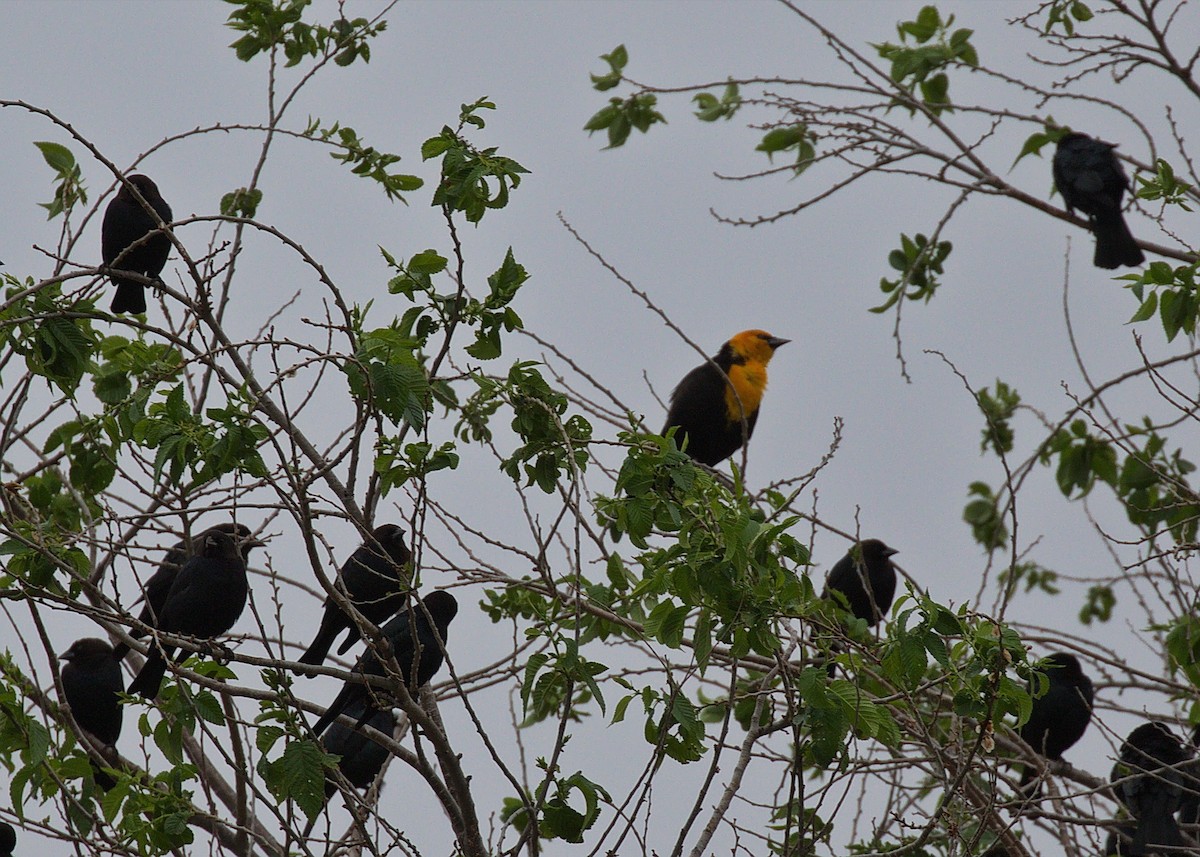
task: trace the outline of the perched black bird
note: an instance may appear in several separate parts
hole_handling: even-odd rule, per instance
[[[1061,760],[1064,752],[1076,743],[1084,733],[1091,719],[1094,697],[1093,684],[1083,672],[1078,658],[1069,653],[1057,652],[1045,657],[1046,669],[1042,670],[1048,679],[1048,687],[1044,694],[1033,701],[1030,717],[1019,731],[1020,737],[1041,755],[1050,760]],[[1022,791],[1035,798],[1038,794],[1027,787],[1038,775],[1034,766],[1025,766],[1021,781]]]
[[[181,541],[167,552],[156,571],[146,582],[143,588],[144,605],[138,618],[143,623],[156,628],[156,618],[160,613],[176,577],[190,555],[186,541]],[[221,532],[232,536],[237,542],[243,561],[248,563],[251,550],[256,547],[262,547],[265,543],[253,537],[249,527],[231,522],[223,522],[207,529],[191,539],[192,546],[198,544],[208,533]],[[129,646],[119,642],[114,649],[114,657],[120,661],[129,652]],[[139,638],[143,636],[141,629],[130,629],[130,637]]]
[[[896,571],[889,558],[899,552],[877,539],[868,539],[854,545],[830,570],[821,597],[848,609],[851,614],[873,627],[887,614],[894,598],[896,583]],[[826,668],[830,679],[836,676],[836,664],[830,661]],[[835,642],[831,648],[834,653],[842,651],[841,645]]]
[[[448,625],[457,613],[457,600],[448,592],[438,590],[421,601],[414,599],[410,608],[381,626],[381,630],[389,643],[404,680],[410,691],[414,691],[431,680],[441,667],[444,659],[443,645],[447,638]],[[357,704],[368,710],[373,696],[380,691],[362,683],[348,680],[312,730],[318,735],[341,714]],[[374,650],[369,648],[353,669],[355,675],[381,677],[386,675],[386,668]],[[359,723],[369,715],[365,712],[360,718]],[[413,674],[414,661],[416,665],[415,680]]]
[[[1122,215],[1121,201],[1128,184],[1126,173],[1114,153],[1116,146],[1079,133],[1068,133],[1059,139],[1052,166],[1055,183],[1070,212],[1078,209],[1088,216],[1096,241],[1094,266],[1112,270],[1122,265],[1139,266],[1146,260]]]
[[[170,253],[171,242],[166,234],[159,232],[126,252],[122,252],[158,228],[154,219],[126,186],[122,184],[106,210],[102,225],[102,254],[104,265],[113,269],[108,276],[117,289],[110,309],[115,313],[145,313],[146,305],[143,284],[132,278],[114,273],[120,271],[135,273],[157,281]],[[128,176],[128,182],[134,186],[163,222],[168,223],[172,220],[172,210],[163,199],[155,183],[145,175]]]
[[[322,738],[322,742],[327,752],[341,756],[338,767],[342,775],[356,788],[364,789],[370,786],[382,768],[389,755],[389,751],[357,729],[352,729],[335,720],[329,727]],[[390,737],[395,730],[395,718],[390,710],[380,710],[369,705],[365,698],[347,706],[343,713]],[[336,780],[327,773],[325,790],[327,800],[337,789]]]
[[[772,336],[762,330],[748,330],[739,333],[723,345],[711,364],[707,361],[684,376],[671,395],[671,403],[662,435],[675,426],[675,443],[683,449],[686,438],[686,453],[695,461],[713,467],[739,450],[754,430],[767,381],[767,367],[776,349],[790,341]]]
[[[850,611],[855,617],[865,620],[869,626],[874,626],[887,614],[894,598],[897,580],[896,571],[889,558],[899,552],[878,539],[867,539],[855,545],[833,567],[828,574],[822,598],[839,601],[833,593],[839,593],[844,597]]]
[[[378,625],[403,608],[410,581],[408,564],[411,560],[411,554],[404,540],[404,531],[395,524],[383,524],[372,531],[372,539],[361,545],[341,567],[338,577],[340,586],[357,609],[374,624]],[[319,665],[324,662],[333,643],[342,630],[348,630],[339,652],[344,654],[361,636],[358,627],[332,597],[327,597],[323,617],[315,639],[300,659],[300,663]]]
[[[1143,857],[1151,853],[1162,853],[1161,848],[1181,847],[1186,844],[1174,816],[1184,803],[1184,781],[1186,776],[1182,769],[1191,758],[1174,733],[1164,723],[1153,721],[1141,725],[1131,732],[1124,743],[1110,777],[1115,795],[1131,814],[1136,825],[1128,853],[1134,857]]]
[[[185,562],[172,583],[154,624],[157,630],[174,634],[209,639],[229,631],[241,614],[247,601],[248,583],[245,563],[232,536],[224,532],[210,530],[193,542],[194,555]],[[145,664],[128,689],[130,694],[139,693],[148,698],[156,697],[167,668],[167,658],[172,656],[176,647],[164,644],[151,647]]]
[[[124,691],[124,679],[119,661],[108,642],[97,638],[83,638],[73,643],[70,648],[58,657],[64,664],[61,670],[61,679],[66,701],[77,724],[93,736],[100,744],[110,747],[114,746],[120,734],[123,720],[123,711],[118,694]],[[95,776],[96,782],[107,790],[115,785],[115,781],[96,767]]]
[[[16,833],[14,828],[8,822],[0,821],[0,857],[11,857],[14,853],[16,842]]]

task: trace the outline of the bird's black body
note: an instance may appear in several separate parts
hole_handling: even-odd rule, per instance
[[[1045,674],[1048,680],[1046,693],[1033,701],[1030,717],[1019,731],[1020,737],[1036,751],[1047,759],[1060,760],[1065,752],[1082,737],[1091,719],[1094,699],[1094,689],[1091,681],[1083,672],[1079,661],[1073,654],[1058,652],[1047,656]],[[1023,788],[1037,776],[1034,767],[1026,766],[1021,782]]]
[[[246,566],[233,537],[227,533],[209,531],[193,542],[194,555],[185,562],[175,578],[154,623],[157,630],[174,634],[209,639],[224,633],[232,627],[244,610],[248,593]],[[175,646],[152,647],[145,664],[129,688],[130,693],[139,693],[148,698],[156,697],[166,670],[166,658],[173,654]]]
[[[877,539],[867,539],[856,545],[832,567],[828,575],[822,597],[835,600],[834,592],[839,593],[844,597],[850,611],[855,617],[865,620],[869,626],[875,626],[888,613],[894,598],[897,580],[895,569],[889,558],[899,552]]]
[[[145,582],[143,589],[143,607],[138,617],[140,622],[156,628],[156,618],[161,612],[172,585],[180,570],[191,555],[186,541],[181,541],[168,551],[153,575]],[[244,525],[231,522],[224,522],[207,529],[190,540],[192,545],[197,545],[208,533],[219,532],[226,533],[235,539],[244,562],[248,563],[251,550],[255,547],[261,547],[264,543],[254,538],[249,528]],[[129,652],[129,646],[119,642],[114,649],[114,657],[120,660]],[[141,629],[130,629],[130,636],[137,638],[144,636]]]
[[[352,729],[335,720],[328,728],[322,738],[322,742],[327,752],[341,756],[338,766],[339,771],[356,788],[365,789],[372,784],[389,756],[389,751],[357,729]],[[395,718],[391,711],[376,709],[368,705],[366,700],[359,700],[345,709],[343,713],[390,737],[395,730]],[[335,780],[327,774],[325,791],[327,799],[338,789]]]
[[[408,570],[411,554],[405,542],[403,529],[393,524],[385,524],[374,529],[371,540],[361,545],[341,567],[338,578],[348,598],[367,619],[378,626],[405,606],[405,594],[409,588]],[[336,638],[344,630],[348,631],[338,654],[345,653],[361,636],[358,627],[330,596],[325,603],[324,612],[317,635],[298,662],[315,665],[323,663]]]
[[[1121,202],[1128,184],[1128,178],[1114,152],[1116,146],[1079,133],[1068,133],[1059,140],[1052,166],[1055,183],[1070,211],[1079,210],[1088,216],[1096,241],[1094,266],[1112,270],[1122,265],[1137,266],[1145,261],[1144,255],[1128,228],[1122,213]]]
[[[673,391],[668,415],[662,434],[676,427],[675,441],[682,449],[686,438],[686,452],[695,461],[712,467],[735,453],[752,434],[757,421],[762,394],[766,384],[766,366],[776,349],[789,341],[771,336],[764,331],[750,330],[738,334],[723,345],[711,363],[707,361],[686,374]]]
[[[8,822],[0,821],[0,857],[12,857],[16,844],[16,831]]]
[[[103,745],[112,747],[119,738],[123,721],[123,711],[118,694],[124,691],[125,687],[120,662],[107,642],[97,638],[84,638],[77,641],[59,657],[62,662],[61,679],[66,701],[77,724]],[[116,783],[109,775],[95,767],[95,780],[104,789],[112,788]]]
[[[1182,847],[1185,843],[1174,815],[1185,805],[1185,773],[1179,768],[1192,758],[1191,753],[1183,747],[1177,737],[1165,724],[1156,721],[1142,724],[1131,732],[1121,747],[1119,758],[1112,771],[1113,792],[1134,818],[1135,827],[1128,853],[1134,857],[1144,857],[1164,847]]]
[[[1104,848],[1103,857],[1134,857],[1132,850],[1132,839],[1136,832],[1136,825],[1131,822],[1123,822],[1114,829],[1110,829]]]
[[[123,183],[108,206],[102,222],[102,256],[104,265],[113,269],[108,276],[117,289],[110,309],[115,313],[143,313],[147,310],[143,284],[129,277],[118,275],[115,270],[140,274],[151,280],[158,279],[170,253],[171,242],[166,234],[159,232],[126,252],[125,250],[158,228],[155,220]],[[127,178],[165,224],[172,220],[172,210],[161,196],[155,183],[145,175],[134,175]]]
[[[118,740],[122,727],[123,713],[118,694],[124,691],[124,681],[119,661],[114,656],[112,647],[105,641],[97,638],[84,638],[77,641],[59,657],[64,663],[61,669],[61,678],[66,700],[78,725],[93,735],[102,744],[111,746]]]
[[[430,681],[441,667],[444,660],[444,652],[441,643],[445,643],[449,624],[457,612],[457,602],[449,592],[435,591],[421,601],[414,600],[410,608],[381,626],[381,630],[388,641],[407,687],[411,692]],[[371,707],[372,694],[380,691],[358,682],[348,681],[312,730],[319,734],[341,714],[356,706],[361,706],[365,710]],[[386,675],[386,668],[374,650],[370,648],[360,659],[353,671],[356,675],[382,677]],[[413,674],[414,660],[416,664],[415,678]],[[419,653],[414,647],[414,643],[419,646]]]
[[[685,436],[687,440],[686,451],[693,460],[712,467],[735,453],[743,444],[743,431],[740,423],[729,426],[726,417],[724,397],[725,377],[733,361],[727,343],[713,359],[720,371],[708,362],[693,369],[679,382],[671,396],[671,405],[663,433],[677,426],[676,441],[682,447]],[[745,414],[745,440],[752,435],[758,416],[758,409]]]

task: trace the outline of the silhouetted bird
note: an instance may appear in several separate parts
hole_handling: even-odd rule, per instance
[[[1092,682],[1083,672],[1078,658],[1070,653],[1055,652],[1044,659],[1048,687],[1043,695],[1033,700],[1030,717],[1019,731],[1020,737],[1038,753],[1049,760],[1061,760],[1064,752],[1076,743],[1084,734],[1092,716],[1094,690]],[[1029,785],[1038,774],[1034,766],[1026,765],[1022,775],[1021,789],[1029,797],[1037,797],[1037,790],[1030,791]]]
[[[830,570],[821,597],[830,600],[873,627],[886,615],[893,601],[896,587],[896,571],[889,558],[899,552],[877,539],[868,539],[854,545]],[[837,674],[836,664],[831,661],[826,668],[830,679]],[[832,652],[843,651],[839,643],[831,645]]]
[[[119,660],[114,655],[113,649],[106,641],[96,638],[83,638],[73,643],[70,648],[58,657],[65,663],[61,669],[61,679],[66,701],[77,724],[92,735],[101,744],[108,747],[114,746],[120,734],[123,720],[123,711],[118,694],[124,691],[124,680]],[[95,781],[107,790],[115,785],[115,780],[95,766]]]
[[[867,539],[855,545],[833,566],[828,575],[822,597],[842,603],[833,593],[841,593],[849,610],[855,617],[865,620],[869,626],[874,626],[885,617],[893,601],[897,582],[896,570],[889,558],[899,552],[878,539]]]
[[[338,579],[347,596],[359,611],[374,624],[378,625],[404,607],[409,582],[411,554],[404,540],[404,531],[395,524],[383,524],[373,531],[371,540],[358,547],[340,569]],[[313,642],[299,660],[300,663],[319,665],[324,662],[333,643],[342,630],[348,630],[339,652],[344,654],[361,636],[358,627],[332,597],[327,597],[319,630]]]
[[[11,857],[14,853],[16,842],[16,831],[8,822],[0,821],[0,857]]]
[[[321,740],[327,752],[341,756],[338,767],[342,775],[356,788],[365,789],[373,783],[389,756],[389,751],[357,729],[352,729],[336,721],[330,724]],[[376,709],[368,705],[365,698],[347,706],[343,713],[391,737],[395,728],[395,718],[391,711]],[[333,776],[327,773],[325,791],[327,800],[338,789]]]
[[[143,607],[138,617],[141,622],[153,627],[176,577],[190,555],[187,541],[181,541],[167,552],[156,571],[145,583],[143,589]],[[208,533],[221,532],[230,535],[236,540],[244,562],[248,563],[251,550],[256,547],[262,547],[265,543],[253,537],[249,527],[231,522],[223,522],[207,529],[191,539],[192,546],[197,545]],[[120,660],[128,653],[131,647],[120,641],[114,648],[114,657]],[[145,634],[139,629],[134,628],[129,631],[131,637],[140,638]]]
[[[449,624],[458,611],[457,600],[447,591],[434,591],[422,601],[414,599],[410,608],[381,626],[381,630],[389,643],[406,685],[411,693],[430,681],[444,663],[444,651],[438,640],[445,644]],[[355,681],[347,681],[312,730],[318,735],[341,714],[355,704],[369,709],[374,695],[382,691]],[[382,677],[387,674],[385,666],[373,649],[368,649],[353,669],[354,675]],[[413,674],[414,662],[416,666],[415,681]]]
[[[145,313],[146,303],[143,284],[130,277],[118,275],[115,271],[132,272],[161,283],[159,276],[170,254],[171,242],[165,233],[159,232],[148,238],[148,234],[158,228],[154,219],[126,186],[122,184],[106,210],[102,225],[102,254],[104,265],[113,269],[108,276],[117,289],[110,310],[115,313]],[[173,212],[161,196],[155,183],[145,175],[128,176],[128,182],[134,186],[163,222],[170,223]]]
[[[1096,240],[1094,266],[1112,270],[1122,265],[1138,266],[1146,260],[1122,215],[1121,202],[1129,180],[1114,152],[1115,146],[1080,133],[1068,133],[1059,140],[1052,166],[1055,183],[1070,212],[1078,209],[1088,216]]]
[[[762,330],[748,330],[739,333],[723,345],[711,363],[707,361],[684,376],[671,395],[671,402],[663,435],[676,426],[675,443],[687,453],[692,459],[705,465],[714,466],[736,452],[753,433],[767,381],[767,367],[776,349],[790,341],[772,336]]]
[[[204,639],[210,639],[229,630],[241,615],[246,603],[248,592],[246,566],[233,537],[227,533],[209,530],[193,542],[194,555],[185,562],[172,584],[154,624],[158,631]],[[167,658],[172,656],[176,647],[171,644],[152,645],[145,664],[129,688],[129,693],[139,693],[148,698],[156,697],[167,668]]]
[[[1184,846],[1185,842],[1174,816],[1184,803],[1184,773],[1179,769],[1192,757],[1171,730],[1161,722],[1153,721],[1141,725],[1131,732],[1124,743],[1110,777],[1115,795],[1134,818],[1135,828],[1128,853],[1134,857],[1142,857],[1151,853],[1168,853],[1159,849]]]

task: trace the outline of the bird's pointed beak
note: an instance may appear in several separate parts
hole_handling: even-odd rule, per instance
[[[68,661],[72,660],[74,656],[74,652],[69,649],[67,651],[59,655],[58,658],[61,661]]]
[[[899,553],[897,549],[888,547],[886,551],[885,556],[890,557],[895,555]]]
[[[776,337],[770,337],[767,341],[773,350],[778,348],[790,342],[792,340]]]

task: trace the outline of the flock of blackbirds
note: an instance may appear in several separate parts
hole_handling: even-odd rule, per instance
[[[357,661],[352,676],[313,728],[328,752],[340,756],[338,771],[353,787],[367,788],[381,770],[390,753],[359,730],[365,723],[391,738],[395,724],[388,678],[397,675],[408,694],[431,681],[443,664],[449,624],[457,612],[457,600],[449,592],[437,590],[420,599],[411,588],[411,556],[400,526],[386,523],[375,530],[341,567],[334,585],[338,596],[328,595],[319,632],[299,663],[320,666],[338,634],[348,632],[338,653],[346,653],[360,638],[360,627],[345,608],[346,602],[381,631],[380,637]],[[170,549],[143,588],[143,608],[129,636],[136,639],[152,635],[144,664],[126,691],[121,663],[131,647],[122,641],[115,648],[100,638],[81,638],[60,656],[62,693],[77,726],[91,736],[106,762],[120,736],[123,718],[122,693],[156,699],[165,675],[179,648],[205,650],[204,643],[181,647],[162,638],[160,634],[209,641],[229,631],[243,612],[249,591],[246,562],[252,549],[263,545],[243,524],[221,523]],[[95,783],[106,790],[115,786],[113,771],[92,758]],[[326,797],[338,789],[335,774],[326,774]],[[340,714],[352,719],[352,726],[338,720]]]
[[[359,731],[364,724],[390,737],[395,727],[391,696],[384,688],[394,662],[407,693],[429,683],[443,664],[448,627],[459,609],[452,594],[439,590],[419,599],[411,588],[411,555],[399,525],[380,525],[341,567],[316,636],[298,663],[320,666],[341,633],[346,635],[337,653],[344,654],[360,640],[360,623],[344,608],[347,603],[382,633],[357,661],[353,673],[313,728],[329,752],[339,755],[338,771],[356,789],[371,785],[389,756],[388,750]],[[143,589],[144,606],[129,635],[136,640],[152,633],[144,664],[127,691],[154,700],[179,647],[159,635],[210,641],[230,630],[243,612],[249,592],[246,564],[252,549],[264,545],[242,524],[221,523],[170,549]],[[673,391],[664,431],[696,462],[713,467],[742,448],[754,430],[767,380],[767,367],[776,349],[789,342],[758,329],[735,334],[714,357],[688,373]],[[1186,843],[1177,822],[1196,824],[1200,815],[1199,763],[1164,723],[1150,721],[1134,730],[1124,744],[1112,776],[1113,791],[1130,815],[1113,831],[1106,853],[1146,857]],[[110,309],[115,313],[145,313],[145,287],[158,285],[172,245],[165,231],[173,213],[150,178],[136,174],[123,183],[106,210],[102,226],[102,253],[106,272],[117,289]],[[1145,258],[1122,217],[1121,204],[1128,181],[1112,145],[1075,132],[1060,138],[1053,161],[1054,180],[1069,209],[1086,213],[1096,239],[1095,266],[1141,265]],[[121,663],[131,646],[84,637],[60,656],[62,690],[74,721],[103,748],[113,749],[121,733],[124,685]],[[1044,659],[1049,690],[1034,701],[1032,717],[1020,728],[1020,737],[1043,757],[1056,761],[1082,736],[1091,718],[1094,692],[1075,655],[1059,652]],[[876,538],[857,542],[830,570],[822,595],[873,627],[889,612],[896,590],[895,550]],[[1021,790],[1032,799],[1042,784],[1036,767],[1025,766]],[[10,825],[0,823],[0,857],[12,853],[16,835]],[[94,762],[96,783],[107,789],[115,782],[110,772]],[[326,785],[327,798],[338,788],[332,775]]]
[[[1134,729],[1124,743],[1111,777],[1113,792],[1130,817],[1118,821],[1107,841],[1105,854],[1126,857],[1170,856],[1171,849],[1190,848],[1193,855],[1200,854],[1180,830],[1179,823],[1194,825],[1200,821],[1200,726],[1193,737],[1193,747],[1185,748],[1167,725],[1153,720]],[[673,391],[663,435],[673,437],[682,450],[699,463],[713,467],[739,451],[752,435],[767,382],[767,367],[777,348],[789,342],[759,329],[737,333],[710,359],[688,373]],[[1121,203],[1129,181],[1110,144],[1079,133],[1067,133],[1059,139],[1052,165],[1055,182],[1069,210],[1086,214],[1096,240],[1094,265],[1103,269],[1141,265],[1146,259],[1124,220]],[[1045,759],[1057,760],[1082,737],[1092,717],[1094,689],[1075,655],[1056,651],[1045,658],[1040,668],[1049,681],[1045,693],[1034,700],[1031,716],[1019,731],[1021,739]],[[890,559],[897,551],[876,538],[859,541],[830,569],[822,595],[873,628],[889,612],[896,589],[896,570]],[[1040,797],[1042,780],[1037,767],[1025,765],[1019,789],[1027,801]],[[831,679],[837,670],[831,661],[827,668]]]
[[[1200,764],[1164,723],[1153,721],[1137,727],[1125,741],[1111,779],[1113,792],[1130,816],[1119,821],[1108,839],[1105,854],[1126,857],[1170,856],[1169,848],[1189,847],[1178,823],[1196,824],[1200,808]],[[674,390],[663,435],[672,436],[694,460],[712,467],[735,453],[751,437],[767,381],[767,367],[776,349],[787,342],[757,329],[732,336],[713,359],[692,370]],[[1021,739],[1043,758],[1057,760],[1082,737],[1092,718],[1094,690],[1076,655],[1056,651],[1045,658],[1040,668],[1048,680],[1045,692],[1034,700],[1031,715],[1018,731]],[[856,543],[829,571],[822,596],[872,628],[890,612],[897,584],[897,572],[891,558],[898,552],[879,539],[865,539]],[[1042,780],[1037,766],[1024,765],[1019,791],[1030,802],[1040,796]],[[988,857],[1007,857],[1000,845]],[[832,661],[826,666],[831,679],[837,669]]]

